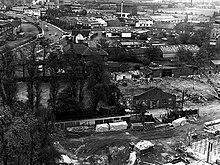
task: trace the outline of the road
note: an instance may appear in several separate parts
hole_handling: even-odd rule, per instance
[[[62,29],[57,28],[49,23],[48,23],[45,21],[43,21],[39,20],[39,26],[43,29],[45,33],[45,37],[48,38],[54,42],[57,42],[60,37],[61,39],[61,35],[62,36],[64,31],[60,30]],[[35,21],[37,20],[32,17],[22,14],[18,14],[14,12],[11,11],[4,13],[9,16],[20,18],[29,22],[37,22]],[[49,26],[48,27],[48,31],[45,30],[45,25]]]
[[[45,37],[48,38],[54,42],[58,41],[60,37],[61,38],[62,36],[64,31],[60,30],[62,29],[57,28],[49,23],[48,23],[44,21],[40,21],[40,25],[39,25],[44,31]],[[46,30],[45,25],[49,26],[48,27],[48,30]]]

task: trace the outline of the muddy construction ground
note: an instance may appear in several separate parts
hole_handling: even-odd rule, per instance
[[[156,86],[161,88],[166,91],[174,93],[181,98],[182,90],[187,91],[188,95],[186,97],[185,106],[188,107],[195,106],[199,108],[200,117],[195,121],[189,122],[183,126],[175,127],[162,127],[151,130],[143,131],[134,131],[128,130],[115,132],[97,133],[93,133],[89,135],[72,137],[65,136],[65,132],[60,132],[60,136],[56,136],[57,141],[59,141],[59,145],[56,146],[60,151],[79,161],[79,164],[98,164],[121,165],[125,164],[129,156],[129,142],[133,142],[135,143],[141,140],[149,140],[156,145],[153,149],[143,156],[141,156],[141,164],[147,164],[151,163],[156,164],[160,164],[167,163],[176,153],[175,148],[181,142],[185,143],[187,134],[189,129],[195,129],[198,134],[198,140],[208,136],[203,130],[203,124],[208,121],[218,119],[220,118],[220,106],[216,91],[213,88],[208,82],[206,77],[195,77],[193,78],[181,78],[175,79],[171,78],[159,79],[153,81],[149,83],[130,83],[125,87],[121,87],[122,92],[128,94],[132,92],[132,94],[141,92],[150,86]],[[218,81],[220,81],[220,77],[216,75],[209,76],[218,87]]]

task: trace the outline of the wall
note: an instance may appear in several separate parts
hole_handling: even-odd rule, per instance
[[[156,108],[165,108],[170,107],[175,108],[176,106],[176,96],[172,95],[168,93],[166,93],[159,89],[154,89],[150,91],[145,93],[144,98],[146,99],[135,101],[134,99],[134,104],[141,104],[147,108],[149,109]]]
[[[151,27],[153,24],[153,20],[139,20],[135,23],[135,27]]]

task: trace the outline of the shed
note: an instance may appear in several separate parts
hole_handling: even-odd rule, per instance
[[[214,71],[215,72],[219,72],[220,70],[220,60],[211,60],[211,64],[209,64],[213,67]]]
[[[137,95],[133,97],[133,101],[134,105],[142,105],[148,109],[161,108],[166,108],[170,107],[171,108],[175,108],[176,106],[176,96],[172,94],[165,92],[161,89],[156,87],[151,87],[147,89],[146,92],[143,93],[139,95]]]

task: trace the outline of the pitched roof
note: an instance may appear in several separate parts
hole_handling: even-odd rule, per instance
[[[82,44],[73,44],[73,52],[75,52],[77,54],[83,54],[84,52],[85,51],[86,51],[88,47],[86,45]]]
[[[98,55],[103,56],[108,56],[108,53],[102,49],[94,48],[96,47],[91,48],[87,47],[87,49],[81,54],[84,56]]]
[[[89,48],[94,52],[95,52],[102,56],[108,56],[109,54],[104,50],[100,48],[94,47]]]
[[[11,22],[8,22],[14,27],[16,27],[20,25],[22,23],[19,21],[15,20]]]
[[[137,95],[133,97],[133,100],[142,100],[140,99],[144,100],[144,98],[143,98],[145,94],[149,92],[150,91],[155,90],[153,89],[157,89],[161,90],[161,89],[154,87],[150,87],[147,89],[148,90],[143,93],[139,95]]]
[[[139,95],[134,96],[133,99],[134,100],[145,100],[150,98],[148,97],[153,98],[156,96],[151,93],[148,92],[151,92],[156,91],[154,92],[159,91],[163,91],[161,92],[167,94],[165,95],[175,96],[175,95],[165,92],[161,89],[156,87],[149,87],[145,92]]]
[[[72,53],[73,52],[76,54],[84,56],[88,56],[97,55],[104,56],[108,56],[108,53],[102,49],[97,48],[93,47],[95,48],[90,48],[83,44],[72,44],[72,47],[71,46],[71,44],[69,44],[63,47],[65,48],[63,49],[65,53],[71,50],[72,48]]]
[[[215,65],[220,65],[220,60],[211,60],[211,62]]]
[[[9,19],[9,16],[5,15],[7,14],[0,13],[0,19]]]

